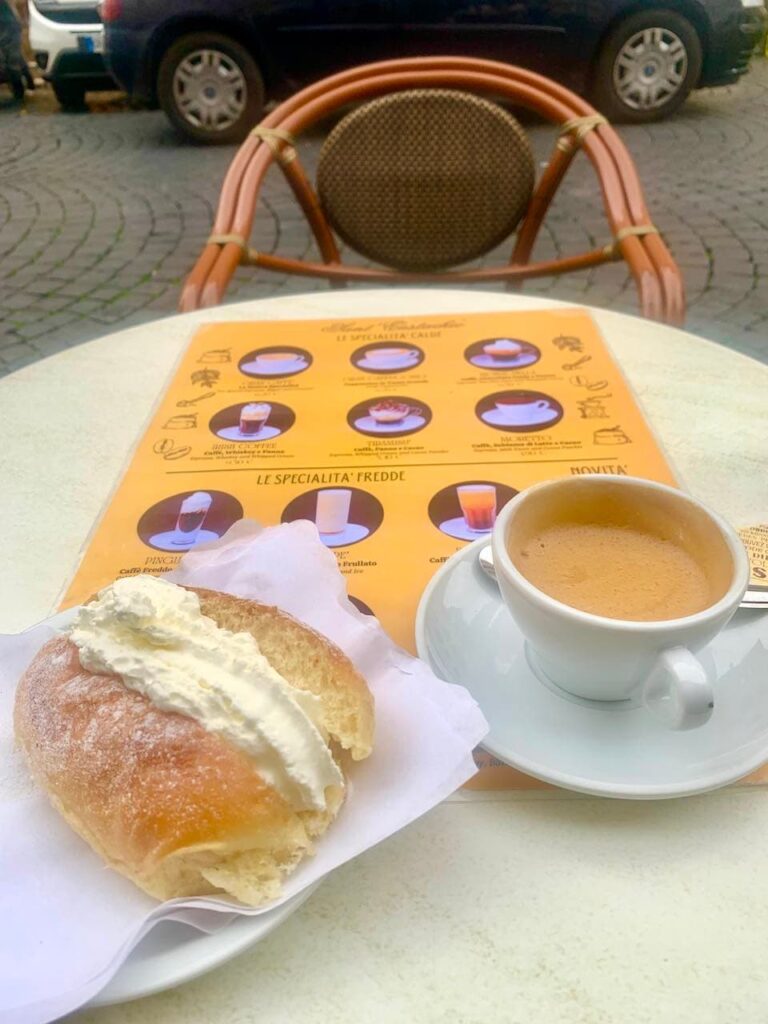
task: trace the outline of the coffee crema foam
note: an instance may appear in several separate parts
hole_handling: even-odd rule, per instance
[[[627,525],[613,525],[606,523],[561,522],[545,526],[529,535],[509,551],[515,566],[535,587],[556,600],[586,612],[609,618],[642,621],[655,621],[685,617],[704,610],[721,596],[705,568],[680,544],[671,539]]]

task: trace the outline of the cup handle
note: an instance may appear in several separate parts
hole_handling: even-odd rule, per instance
[[[548,410],[550,407],[549,402],[545,400],[538,400],[536,403],[536,408],[541,411]]]
[[[713,689],[703,665],[686,647],[674,647],[661,652],[643,687],[642,700],[647,709],[671,729],[686,730],[699,727],[707,722],[711,716],[714,705]]]

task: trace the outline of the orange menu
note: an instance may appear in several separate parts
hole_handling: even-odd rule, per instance
[[[217,323],[199,328],[179,363],[93,535],[62,603],[76,604],[119,575],[169,572],[190,547],[219,537],[242,516],[268,525],[303,518],[315,521],[322,539],[335,553],[352,599],[364,610],[371,610],[398,643],[413,651],[413,623],[420,594],[435,571],[460,547],[489,533],[498,510],[520,490],[550,477],[594,472],[642,476],[674,484],[675,477],[622,374],[589,315],[577,310],[384,318]],[[519,774],[492,766],[483,779],[505,785]]]

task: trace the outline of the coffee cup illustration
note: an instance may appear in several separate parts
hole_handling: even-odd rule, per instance
[[[423,412],[420,407],[390,400],[383,400],[369,406],[369,414],[378,424],[389,424],[402,423],[408,415],[422,416]]]
[[[523,347],[519,342],[509,339],[500,338],[485,344],[482,347],[484,353],[494,359],[499,360],[507,360],[517,356],[522,352]]]
[[[292,376],[305,370],[312,364],[312,356],[305,350],[289,346],[282,347],[276,346],[256,350],[249,353],[240,361],[239,366],[240,371],[248,376],[265,377],[271,377]]]
[[[620,426],[606,428],[601,428],[594,431],[593,436],[594,443],[600,445],[621,445],[630,443],[631,439]]]
[[[495,405],[504,420],[512,424],[527,424],[538,421],[543,413],[552,412],[552,407],[547,399],[532,399],[522,395],[512,395],[495,400]]]
[[[418,357],[418,350],[399,347],[390,347],[371,350],[366,357],[367,361],[374,367],[387,368],[392,368],[401,364],[415,361]]]
[[[393,373],[411,369],[423,361],[424,355],[421,349],[403,343],[391,342],[368,344],[353,352],[350,358],[353,365],[357,368],[365,371],[377,373]]]
[[[408,396],[398,395],[385,395],[372,400],[361,402],[352,407],[347,414],[347,422],[355,431],[373,437],[403,437],[420,431],[431,421],[432,413],[426,405],[413,402]]]
[[[484,370],[507,371],[521,370],[541,360],[541,351],[533,343],[524,340],[506,337],[485,338],[472,343],[464,351],[464,358],[471,364]]]
[[[479,401],[476,407],[476,413],[482,422],[501,430],[522,431],[540,430],[553,425],[563,417],[563,406],[555,399],[538,391],[510,390],[489,395]]]
[[[241,408],[240,416],[239,431],[245,436],[253,436],[259,433],[263,428],[267,422],[272,408],[270,404],[265,402],[248,403]]]
[[[283,370],[294,365],[300,358],[291,352],[273,352],[260,354],[255,357],[255,361],[257,366],[268,372],[279,370]]]

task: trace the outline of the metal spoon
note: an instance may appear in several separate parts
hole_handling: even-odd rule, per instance
[[[478,556],[478,561],[483,571],[492,579],[496,582],[496,575],[492,549],[491,545],[487,545],[480,549]]]

